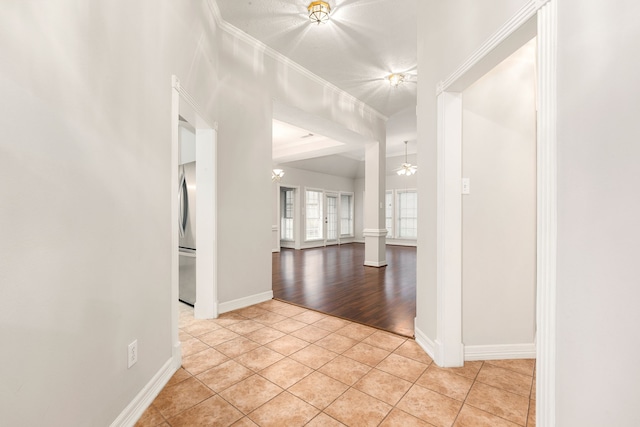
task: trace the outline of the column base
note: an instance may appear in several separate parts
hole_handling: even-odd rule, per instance
[[[386,258],[386,239],[387,229],[365,229],[363,233],[365,240],[365,258],[364,265],[374,267],[382,267],[387,265]]]

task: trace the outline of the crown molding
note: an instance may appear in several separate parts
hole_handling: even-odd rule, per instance
[[[436,85],[436,96],[447,90],[455,83],[495,49],[512,34],[523,26],[528,20],[537,15],[538,11],[551,0],[530,0],[496,32],[488,39],[451,74]]]
[[[350,101],[354,106],[356,111],[359,111],[387,122],[388,117],[352,95],[310,71],[304,67],[250,35],[234,26],[223,19],[217,4],[215,0],[205,0],[215,22],[223,31],[236,38],[254,47],[268,56],[284,65],[293,69],[318,84],[331,91],[340,97],[341,101]]]

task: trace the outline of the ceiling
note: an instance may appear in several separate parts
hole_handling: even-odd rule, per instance
[[[221,16],[225,21],[264,43],[320,77],[352,95],[389,118],[387,125],[387,157],[403,153],[405,140],[416,141],[415,111],[417,96],[417,35],[416,20],[417,0],[327,0],[331,7],[330,21],[322,25],[310,24],[307,7],[312,0],[216,0]],[[364,145],[355,143],[353,137],[345,138],[328,124],[323,128],[293,127],[286,129],[286,123],[274,121],[274,164],[319,157],[332,158],[343,156],[362,161],[364,154]],[[392,73],[405,73],[409,80],[394,89],[385,78]],[[310,133],[314,136],[302,138]]]

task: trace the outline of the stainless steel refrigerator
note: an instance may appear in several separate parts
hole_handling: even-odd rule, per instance
[[[196,162],[190,162],[180,166],[179,180],[179,232],[180,236],[179,243],[179,299],[187,304],[194,305],[196,300]]]

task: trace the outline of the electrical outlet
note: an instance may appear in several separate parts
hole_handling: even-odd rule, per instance
[[[133,342],[128,345],[128,368],[131,368],[137,361],[138,357],[138,353],[137,340],[134,340]]]

